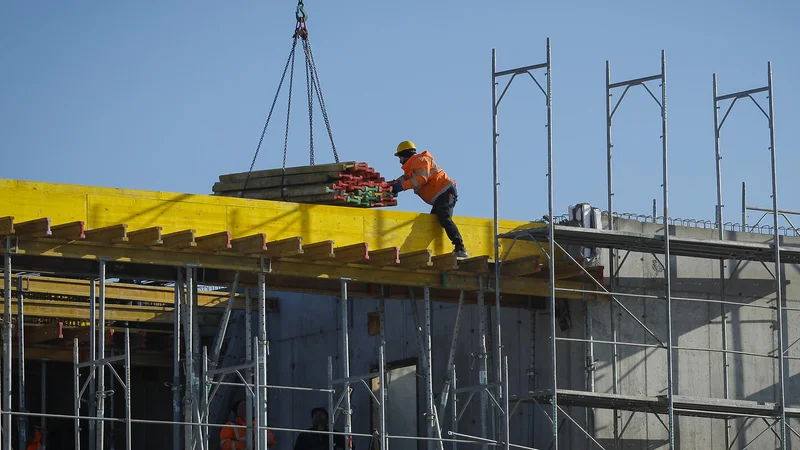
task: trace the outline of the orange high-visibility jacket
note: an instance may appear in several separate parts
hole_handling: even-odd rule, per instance
[[[403,189],[413,189],[415,193],[427,203],[432,205],[439,196],[450,187],[456,185],[455,181],[449,178],[445,172],[437,166],[431,154],[427,150],[413,156],[402,166],[404,172],[402,184]]]
[[[247,445],[246,428],[230,427],[224,427],[220,434],[220,446],[221,450],[243,450],[247,449]],[[226,425],[230,425],[232,424],[244,426],[246,424],[245,420],[237,416],[233,421],[227,423]],[[276,442],[274,435],[270,430],[267,430],[268,434],[268,447],[274,446]],[[253,430],[253,438],[255,443],[255,430]]]
[[[40,431],[37,429],[35,429],[34,436],[32,440],[28,445],[26,450],[41,450],[42,448],[41,441],[42,437]]]

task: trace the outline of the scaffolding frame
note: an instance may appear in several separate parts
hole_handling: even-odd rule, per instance
[[[519,240],[531,240],[558,249],[596,285],[610,296],[612,341],[600,341],[593,338],[587,313],[586,339],[558,338],[551,318],[551,341],[584,342],[587,346],[587,355],[593,354],[592,345],[597,344],[612,345],[612,368],[613,394],[604,394],[555,388],[516,396],[516,402],[531,401],[537,405],[548,403],[552,405],[553,441],[552,448],[557,448],[558,425],[556,412],[560,411],[598,447],[604,447],[557,404],[560,396],[569,405],[614,410],[614,446],[619,439],[617,410],[654,413],[667,431],[670,449],[675,447],[675,414],[724,419],[726,446],[735,444],[744,425],[731,442],[728,421],[734,418],[752,419],[761,418],[768,427],[747,443],[747,447],[769,430],[780,440],[782,449],[786,447],[786,428],[800,438],[799,433],[786,423],[787,416],[798,417],[798,409],[785,407],[785,362],[783,311],[797,309],[784,307],[781,292],[781,261],[797,264],[800,251],[780,245],[779,216],[794,212],[778,209],[776,162],[771,64],[768,63],[768,87],[718,96],[714,77],[715,122],[718,200],[715,227],[718,231],[718,241],[674,237],[670,236],[666,93],[666,54],[661,50],[661,74],[613,83],[610,79],[610,63],[606,62],[607,123],[608,229],[603,231],[555,225],[552,214],[544,227],[503,233],[500,238],[512,239],[512,246]],[[773,244],[751,244],[725,240],[722,207],[719,131],[721,127],[716,112],[718,101],[750,97],[769,119],[773,202],[772,209],[748,207],[743,189],[743,228],[747,209],[763,210],[773,215]],[[624,96],[631,87],[642,85],[660,107],[662,119],[662,156],[663,236],[614,231],[611,121]],[[667,395],[662,397],[627,396],[618,393],[618,345],[665,349],[667,354]],[[727,357],[729,353],[777,359],[779,368],[778,401],[774,404],[761,405],[748,401],[728,401]],[[724,400],[677,396],[674,390],[673,355],[676,350],[715,352],[724,355]],[[763,308],[777,311],[778,356],[727,349],[725,305],[734,305],[741,308]],[[672,337],[672,300],[718,304],[722,309],[722,349],[689,347],[674,345]],[[775,280],[777,307],[725,301],[724,294],[725,264],[726,260],[750,260],[760,262]],[[671,287],[671,255],[720,260],[721,300],[672,296]],[[631,252],[651,253],[664,271],[664,291],[662,296],[618,292],[619,270]],[[617,297],[666,300],[666,339],[662,340],[622,304]],[[601,247],[609,250],[611,291],[607,289],[558,242],[584,247]],[[615,304],[632,317],[658,344],[619,342],[614,310]],[[760,92],[769,92],[769,114],[765,111],[751,95]],[[660,101],[644,83],[660,80],[662,89]],[[626,87],[620,99],[611,107],[611,89]],[[551,297],[551,316],[555,315],[555,293]],[[557,367],[553,358],[550,375],[556,376]],[[619,263],[618,250],[627,251],[624,259]],[[555,292],[576,291],[557,287],[551,283]],[[766,262],[775,262],[774,273],[766,266]],[[667,414],[668,422],[664,423],[657,414]],[[657,253],[664,254],[665,262],[658,260]],[[549,190],[553,189],[553,179],[548,178]],[[779,424],[780,434],[772,428]]]

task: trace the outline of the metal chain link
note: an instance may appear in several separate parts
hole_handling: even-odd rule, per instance
[[[331,127],[323,95],[318,73],[312,51],[310,41],[306,40],[306,44],[308,48],[308,54],[307,58],[310,62],[312,70],[312,82],[316,91],[318,99],[322,112],[323,117],[332,147],[333,154],[337,164],[339,161],[339,157],[335,145]]]
[[[295,64],[294,51],[292,54],[290,76],[288,92],[288,97],[286,121],[284,141],[284,146],[282,168],[281,186],[280,190],[281,196],[284,201],[287,201],[284,189],[286,172],[285,172],[288,149],[288,139],[290,119],[291,104],[293,85],[293,76]],[[293,49],[295,48],[297,40],[296,37],[293,44]]]
[[[277,91],[275,95],[261,134],[259,140],[258,144],[241,192],[239,197],[243,197],[243,196],[251,175],[262,145],[266,130],[270,121],[279,95],[282,88],[289,65],[294,59],[297,39],[295,39],[292,46],[281,77]]]
[[[307,39],[303,41],[304,52],[306,56],[305,64],[307,88],[308,104],[309,126],[309,142],[310,148],[309,159],[311,167],[315,164],[313,126],[313,99],[314,91],[312,87],[311,68],[310,60],[308,57],[308,46]]]

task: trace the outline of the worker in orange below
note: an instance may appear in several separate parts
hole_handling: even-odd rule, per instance
[[[247,446],[247,432],[246,428],[230,427],[225,426],[220,433],[220,446],[221,450],[249,450]],[[246,404],[244,399],[239,399],[233,405],[231,409],[235,415],[234,420],[226,423],[226,425],[246,425],[245,416],[246,418]],[[271,447],[277,444],[275,438],[271,431],[267,429],[268,435],[268,441],[267,446]],[[255,436],[256,430],[253,430],[253,441],[255,444]]]
[[[41,450],[44,448],[42,444],[42,436],[39,427],[35,427],[34,431],[34,435],[32,439],[27,446],[27,450]]]
[[[427,151],[418,154],[414,143],[410,141],[403,141],[397,147],[395,154],[399,159],[404,171],[403,176],[391,182],[392,193],[396,195],[403,190],[412,189],[423,200],[432,206],[431,214],[436,214],[449,239],[455,247],[454,252],[457,259],[466,259],[468,255],[458,228],[452,219],[455,206],[458,198],[455,181],[450,178],[435,162],[432,155]]]

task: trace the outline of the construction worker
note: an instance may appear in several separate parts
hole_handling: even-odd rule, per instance
[[[321,433],[314,433],[304,432],[299,435],[294,446],[294,450],[329,450],[330,435]],[[329,417],[326,408],[318,408],[311,409],[312,423],[310,430],[319,431],[329,431]],[[343,434],[334,435],[334,450],[345,450],[345,442]],[[352,436],[347,436],[351,450],[353,447]]]
[[[243,450],[248,449],[247,444],[247,437],[246,428],[230,427],[222,427],[220,435],[220,446],[221,450]],[[244,399],[239,399],[233,405],[231,409],[235,415],[234,420],[226,423],[226,425],[246,425],[245,416],[246,418],[246,404]],[[268,447],[273,447],[276,443],[274,435],[270,430],[267,430],[268,434]],[[254,428],[253,433],[253,441],[255,444],[255,435],[256,431]]]
[[[399,159],[404,171],[403,176],[391,182],[393,195],[411,188],[424,201],[432,206],[431,214],[436,214],[449,239],[455,247],[454,252],[457,259],[464,259],[468,257],[462,238],[456,225],[452,220],[454,208],[458,198],[455,181],[450,178],[435,162],[431,154],[427,151],[418,154],[414,143],[410,141],[403,141],[397,147],[395,154]]]
[[[34,436],[28,444],[26,450],[41,450],[44,448],[42,444],[42,435],[38,426],[34,430]]]

